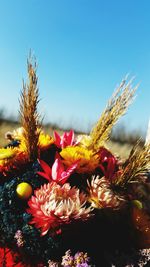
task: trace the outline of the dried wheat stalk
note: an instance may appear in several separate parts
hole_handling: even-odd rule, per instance
[[[132,102],[134,98],[135,90],[136,92],[137,86],[133,88],[132,87],[132,83],[133,79],[131,79],[127,84],[127,77],[126,77],[115,91],[108,103],[105,109],[101,115],[97,123],[92,130],[90,134],[91,138],[91,141],[89,147],[96,151],[98,151],[101,146],[103,146],[105,141],[108,140],[109,136],[111,132],[112,128],[120,117],[127,111],[127,109]]]
[[[23,132],[24,142],[24,143],[28,157],[30,161],[35,159],[38,155],[38,143],[39,135],[40,131],[37,129],[40,129],[39,116],[37,109],[37,108],[39,101],[39,92],[37,87],[37,83],[38,79],[36,73],[37,67],[36,60],[29,56],[28,61],[27,59],[28,80],[27,84],[26,85],[23,81],[23,89],[21,93],[20,102],[20,107],[21,123],[24,130]]]
[[[145,143],[141,149],[140,150],[139,145],[140,139],[136,144],[131,151],[129,156],[127,160],[125,162],[122,167],[122,171],[121,172],[117,178],[115,182],[115,184],[122,186],[126,186],[127,183],[135,182],[142,177],[146,175],[150,168],[150,143]]]

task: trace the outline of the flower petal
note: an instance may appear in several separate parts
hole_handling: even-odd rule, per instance
[[[62,164],[60,159],[58,158],[56,158],[54,163],[52,167],[52,179],[55,181],[59,180],[59,178],[60,178],[63,171],[64,171],[64,167],[63,164]]]
[[[51,178],[51,174],[52,172],[50,167],[47,163],[42,160],[38,159],[39,162],[41,166],[44,171],[44,172],[47,176],[47,177]],[[40,173],[42,172],[37,172]]]
[[[61,138],[57,131],[54,131],[54,134],[55,142],[54,142],[59,148],[61,143]]]

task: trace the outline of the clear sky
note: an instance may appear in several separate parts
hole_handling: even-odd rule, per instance
[[[150,115],[149,98],[150,100],[150,0],[87,0],[0,0],[0,108],[5,108],[7,114],[14,115],[18,114],[19,106],[19,98],[22,87],[22,79],[26,79],[26,60],[31,48],[38,61],[38,70],[40,97],[41,100],[39,108],[41,113],[45,117],[45,121],[57,122],[64,126],[69,126],[86,130],[94,123],[96,122],[107,103],[117,85],[127,73],[130,73],[130,77],[135,76],[134,84],[140,84],[137,93],[137,97],[125,116],[121,121],[130,129],[139,129],[145,131],[147,126]]]

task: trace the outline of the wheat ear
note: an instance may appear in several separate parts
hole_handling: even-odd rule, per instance
[[[131,79],[127,84],[127,76],[120,84],[118,88],[115,91],[108,103],[106,107],[95,126],[93,128],[90,134],[91,138],[91,141],[89,145],[90,148],[96,151],[98,151],[100,147],[104,145],[105,141],[109,138],[112,128],[116,123],[119,118],[123,115],[124,115],[127,110],[129,106],[132,102],[134,98],[135,94],[135,92],[138,86],[132,88],[132,83],[133,79]]]
[[[37,86],[38,79],[36,74],[37,68],[36,60],[29,56],[27,62],[28,80],[26,85],[23,81],[23,89],[21,93],[20,102],[20,109],[21,123],[24,130],[23,131],[24,143],[27,154],[30,161],[34,160],[38,155],[38,142],[40,131],[39,132],[40,127],[39,116],[37,109],[37,108],[39,101],[39,92]]]

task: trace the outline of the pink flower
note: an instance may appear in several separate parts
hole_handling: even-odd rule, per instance
[[[83,192],[80,193],[78,188],[74,187],[71,187],[69,183],[66,183],[62,186],[54,182],[50,182],[52,183],[45,184],[39,189],[35,190],[35,196],[32,196],[28,202],[29,208],[27,211],[28,213],[32,214],[33,217],[30,223],[35,225],[37,228],[41,228],[41,235],[44,236],[50,229],[51,234],[60,233],[62,224],[66,224],[70,223],[75,220],[84,220],[88,219],[91,214],[92,208],[90,207],[86,207],[87,196]]]
[[[70,166],[70,167],[65,170],[63,163],[62,164],[61,160],[58,155],[57,156],[54,163],[53,164],[52,168],[45,162],[44,161],[39,159],[39,162],[41,166],[44,171],[45,172],[37,172],[38,174],[42,176],[50,182],[50,181],[54,181],[60,184],[64,184],[76,168],[78,163],[77,162],[77,161]]]
[[[62,148],[62,149],[68,146],[72,146],[76,144],[74,139],[75,139],[74,135],[74,131],[72,130],[69,131],[71,132],[64,132],[64,133],[61,137],[57,131],[54,131],[54,135],[55,139],[54,143],[58,146],[56,147]]]
[[[16,240],[17,245],[18,247],[22,247],[24,245],[24,241],[23,237],[22,232],[21,230],[17,230],[17,232],[16,232],[14,237]]]

